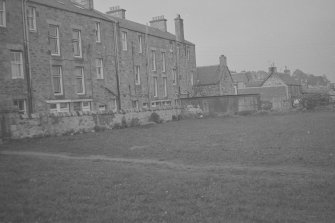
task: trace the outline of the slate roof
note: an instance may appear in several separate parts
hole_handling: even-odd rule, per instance
[[[232,73],[232,77],[234,82],[237,83],[243,82],[243,83],[247,84],[249,81],[249,79],[246,73],[244,72],[242,73]]]
[[[176,36],[168,32],[164,32],[158,29],[125,19],[120,18],[105,14],[99,11],[92,9],[94,10],[87,9],[79,5],[68,0],[29,0],[32,2],[47,6],[56,8],[60,9],[89,16],[109,21],[114,22],[119,22],[120,27],[138,32],[144,33],[144,35],[147,31],[149,36],[150,35],[170,40],[176,40]],[[186,43],[190,45],[195,45],[190,42],[185,40],[185,44]]]
[[[246,84],[247,89],[249,86],[249,88],[252,87],[261,87],[263,83],[263,81],[262,80],[258,81],[253,81]]]
[[[106,15],[109,17],[119,22],[120,27],[134,31],[139,32],[146,34],[148,31],[148,35],[150,35],[166,39],[171,40],[176,40],[176,36],[174,34],[167,32],[161,31],[160,29],[152,27],[142,24],[125,19],[120,18],[109,15]],[[186,40],[184,42],[190,45],[194,45],[194,44]]]
[[[207,66],[197,67],[197,73],[196,84],[199,85],[214,85],[219,83],[220,79],[220,74],[219,69],[220,71],[219,65],[214,65],[212,66]]]
[[[101,19],[109,21],[114,21],[115,23],[115,20],[109,17],[103,13],[96,10],[91,10],[83,7],[70,1],[71,0],[30,0],[30,2],[37,3],[41,5],[43,5],[68,11],[85,15]]]
[[[282,73],[275,72],[277,73],[269,74],[267,78],[266,77],[262,83],[262,86],[264,82],[265,83],[267,79],[269,79],[272,75],[276,75],[279,78],[287,85],[301,85],[299,81],[296,80],[288,74]]]

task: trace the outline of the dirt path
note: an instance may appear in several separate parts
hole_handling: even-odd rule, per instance
[[[122,158],[114,158],[101,155],[77,156],[66,154],[49,153],[35,152],[13,151],[0,151],[0,155],[21,156],[25,156],[42,158],[49,159],[77,160],[82,161],[102,161],[117,162],[134,164],[151,165],[156,165],[169,168],[189,170],[217,171],[248,171],[265,172],[269,172],[279,174],[319,175],[329,175],[335,177],[335,173],[327,172],[320,169],[311,169],[302,167],[294,166],[248,166],[228,163],[216,165],[190,165],[172,162],[166,161],[162,161],[151,159]]]

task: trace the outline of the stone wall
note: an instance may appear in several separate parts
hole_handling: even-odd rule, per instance
[[[89,132],[94,131],[98,128],[110,129],[122,127],[124,119],[128,127],[132,125],[132,120],[137,119],[138,124],[144,124],[149,122],[149,118],[154,111],[159,115],[162,120],[166,121],[170,121],[174,115],[177,116],[181,113],[181,108],[167,108],[165,109],[136,112],[132,112],[124,114],[115,114],[111,112],[107,113],[69,113],[47,114],[44,115],[34,114],[31,119],[21,115],[12,113],[10,116],[6,116],[6,125],[9,129],[5,129],[8,138],[13,139],[17,139],[37,137],[54,136],[84,132]]]
[[[252,111],[258,111],[260,107],[260,94],[250,94],[246,95],[227,95],[221,96],[199,97],[181,99],[182,105],[184,108],[190,105],[196,108],[200,108],[204,114],[223,113],[234,114],[239,112]]]

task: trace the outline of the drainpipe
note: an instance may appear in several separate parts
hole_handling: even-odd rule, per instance
[[[23,37],[24,49],[25,67],[25,71],[26,75],[28,96],[27,100],[28,108],[27,110],[29,118],[31,118],[31,114],[33,113],[32,96],[32,92],[31,73],[30,61],[29,48],[29,38],[28,27],[26,18],[27,0],[22,0],[22,12],[23,32]]]
[[[115,69],[116,73],[117,89],[117,110],[120,111],[121,109],[121,99],[120,88],[119,71],[119,40],[118,38],[120,33],[119,32],[119,22],[115,22],[114,24],[114,28],[115,44]]]

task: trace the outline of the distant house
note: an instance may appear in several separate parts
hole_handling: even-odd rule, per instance
[[[272,102],[272,108],[276,110],[283,109],[291,107],[294,100],[300,97],[302,93],[301,89],[301,85],[298,81],[294,79],[287,73],[278,73],[276,67],[270,67],[268,75],[263,81],[259,82],[254,82],[249,84],[243,89],[238,89],[239,94],[261,94],[261,101],[266,102]]]
[[[243,72],[239,73],[233,73],[232,75],[233,81],[235,86],[237,86],[237,89],[241,89],[246,88],[246,86],[249,82],[250,81],[248,76],[246,72]]]
[[[218,65],[209,66],[197,67],[197,69],[194,86],[193,87],[193,97],[206,96],[210,96],[231,95],[237,93],[234,84],[232,76],[227,65],[227,59],[223,54],[220,58],[220,64]]]

